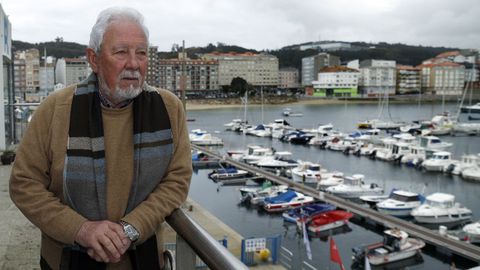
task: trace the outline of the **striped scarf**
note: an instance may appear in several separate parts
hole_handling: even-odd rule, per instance
[[[65,159],[64,176],[64,197],[68,205],[80,214],[90,220],[107,220],[106,196],[105,148],[101,106],[96,75],[92,73],[87,79],[78,85],[73,98],[70,116],[68,147]],[[134,122],[133,126],[134,152],[134,174],[127,205],[126,214],[133,210],[140,203],[145,200],[162,179],[173,154],[173,141],[171,127],[166,107],[160,94],[147,85],[144,90],[133,100]]]

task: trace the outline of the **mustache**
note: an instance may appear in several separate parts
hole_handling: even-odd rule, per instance
[[[120,73],[119,78],[120,80],[126,78],[132,79],[132,78],[136,79],[140,79],[141,77],[141,75],[139,71],[137,70],[124,70]]]

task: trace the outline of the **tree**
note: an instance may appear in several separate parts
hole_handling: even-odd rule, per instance
[[[248,88],[248,84],[246,80],[240,77],[236,77],[232,79],[230,86],[230,91],[237,93],[239,96],[243,96],[245,92]]]

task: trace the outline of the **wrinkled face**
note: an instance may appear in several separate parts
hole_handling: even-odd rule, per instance
[[[125,20],[123,21],[115,21],[108,26],[104,35],[101,47],[100,52],[96,53],[91,49],[87,49],[87,55],[93,71],[97,74],[101,91],[109,100],[115,104],[127,99],[133,98],[140,93],[145,80],[146,72],[148,64],[148,41],[141,27],[135,22]]]

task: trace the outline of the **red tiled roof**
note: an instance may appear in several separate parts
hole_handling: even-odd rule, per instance
[[[418,68],[422,68],[426,67],[430,68],[440,66],[445,66],[458,67],[462,65],[450,62],[444,62],[442,63],[426,64],[422,64],[415,67]]]
[[[447,57],[460,55],[460,52],[458,51],[447,51],[449,52],[445,52],[440,54],[435,57],[437,58],[445,58]]]

